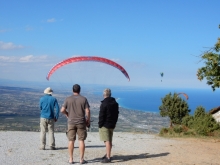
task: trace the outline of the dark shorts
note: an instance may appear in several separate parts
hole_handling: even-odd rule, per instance
[[[76,133],[78,136],[78,140],[86,140],[87,134],[86,125],[84,124],[79,124],[75,125],[68,125],[68,129],[66,133],[67,135],[68,140],[71,141],[75,141],[76,139]]]
[[[102,141],[108,141],[112,142],[113,132],[114,129],[109,129],[104,127],[100,127],[102,128],[99,128],[99,133],[101,142]]]

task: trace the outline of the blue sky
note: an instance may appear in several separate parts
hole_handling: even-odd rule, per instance
[[[156,0],[152,1],[148,0],[95,0],[91,1],[87,0],[62,0],[64,1],[46,0],[31,1],[23,0],[9,0],[5,1],[1,0],[0,3],[0,79],[35,81],[44,82],[49,85],[53,82],[60,82],[85,83],[146,87],[157,87],[162,88],[173,87],[196,88],[209,88],[204,81],[200,82],[196,76],[197,69],[205,64],[198,58],[201,53],[211,47],[215,44],[220,33],[220,28],[218,30],[220,10],[219,11],[220,1],[216,0],[209,1],[205,0],[186,0],[182,1],[170,0],[166,1],[162,0]],[[104,64],[93,62],[85,62],[70,64],[58,70],[51,77],[50,81],[46,81],[46,76],[49,71],[56,63],[73,56],[98,56],[110,59],[118,63],[126,69],[131,79],[129,83],[120,71],[113,67]],[[164,72],[164,76],[160,77],[160,72]]]

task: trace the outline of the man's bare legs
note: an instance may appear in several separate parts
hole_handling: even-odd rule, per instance
[[[80,156],[80,162],[83,162],[84,160],[84,159],[85,145],[84,140],[79,140],[79,144]]]
[[[85,145],[84,141],[83,140],[79,140],[79,144],[80,156],[80,162],[83,162],[84,160]],[[69,141],[68,147],[69,153],[69,158],[70,156],[69,161],[69,162],[73,162],[73,158],[74,144],[75,141]]]
[[[76,141],[69,141],[68,147],[69,153],[69,161],[70,163],[73,162],[73,156],[74,146],[74,142]]]
[[[106,156],[109,160],[111,157],[112,142],[111,141],[106,141],[104,142],[106,146]]]

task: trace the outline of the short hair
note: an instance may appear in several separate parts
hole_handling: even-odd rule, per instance
[[[111,97],[111,90],[108,88],[107,88],[103,91],[103,95],[106,97]]]
[[[74,93],[80,93],[81,88],[80,85],[76,84],[75,85],[74,84],[72,89]]]

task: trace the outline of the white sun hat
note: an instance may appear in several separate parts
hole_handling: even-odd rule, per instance
[[[45,89],[44,92],[46,94],[52,94],[53,92],[53,90],[49,87]]]

